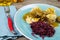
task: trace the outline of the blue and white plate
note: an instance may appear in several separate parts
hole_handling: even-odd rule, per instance
[[[42,38],[37,35],[35,35],[39,38],[34,38],[36,37],[32,36],[32,33],[31,35],[32,31],[29,24],[28,24],[24,21],[22,17],[23,17],[23,15],[30,11],[31,11],[31,9],[37,6],[41,8],[42,10],[46,10],[48,8],[54,8],[57,16],[60,16],[60,9],[54,6],[46,4],[29,4],[31,5],[27,5],[19,9],[15,15],[14,20],[15,25],[18,31],[26,37],[31,40],[42,40]],[[43,40],[60,40],[60,25],[56,28],[55,29],[56,31],[54,36],[52,37],[45,37],[45,39]]]

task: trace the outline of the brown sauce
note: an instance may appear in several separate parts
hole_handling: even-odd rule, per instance
[[[54,28],[58,27],[59,23],[55,22],[51,24]]]

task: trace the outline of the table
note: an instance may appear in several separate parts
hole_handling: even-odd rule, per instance
[[[51,0],[24,0],[24,2],[16,3],[12,4],[15,5],[17,8],[18,9],[23,6],[30,4],[39,3],[48,4],[53,5],[59,7],[60,7],[60,2],[55,1]]]

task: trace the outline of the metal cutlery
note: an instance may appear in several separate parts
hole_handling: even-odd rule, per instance
[[[10,16],[10,10],[9,6],[5,6],[4,8],[5,12],[7,15],[8,22],[8,26],[10,30],[10,32],[11,32],[16,35],[16,31],[15,33],[14,29],[12,20]]]
[[[15,35],[17,35],[17,34],[14,29],[12,20],[10,16],[10,10],[9,6],[5,6],[4,9],[5,12],[7,16],[8,21],[8,25],[10,32],[11,32]],[[12,37],[11,40],[13,37],[18,38],[25,37],[23,35],[21,36],[13,36]],[[4,40],[5,39],[9,37],[11,37],[11,36],[9,36],[5,35],[7,36],[2,36]]]

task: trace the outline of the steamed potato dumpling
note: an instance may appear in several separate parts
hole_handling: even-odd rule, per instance
[[[23,19],[26,20],[27,16],[32,17],[34,17],[34,15],[33,15],[29,12],[25,14],[24,13]]]
[[[49,14],[45,16],[49,19],[47,20],[50,20],[51,22],[55,22],[56,21],[56,17],[58,17],[54,14]]]
[[[40,16],[43,14],[41,9],[38,7],[36,7],[32,9],[31,12],[33,14]]]
[[[26,22],[30,24],[30,23],[35,22],[36,22],[41,18],[34,18],[27,16],[26,21]]]
[[[55,13],[55,9],[53,8],[49,8],[45,11],[50,14],[54,14]]]

